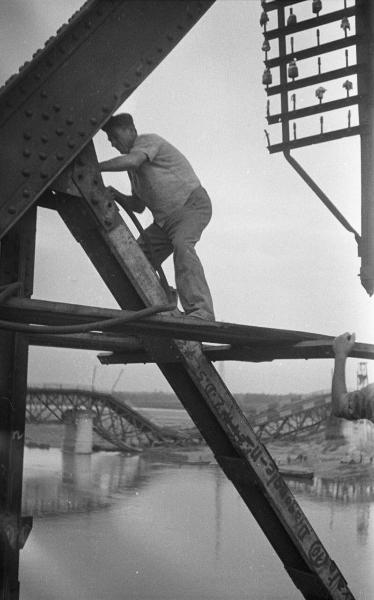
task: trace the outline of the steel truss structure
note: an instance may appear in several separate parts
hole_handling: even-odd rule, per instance
[[[327,420],[331,414],[331,397],[329,393],[316,398],[305,400],[285,407],[280,410],[269,409],[257,415],[253,422],[253,427],[256,434],[263,442],[286,437],[294,437],[312,432],[315,432],[325,426]]]
[[[65,412],[69,410],[77,411],[84,409],[92,411],[94,431],[119,449],[128,452],[139,452],[144,448],[155,446],[162,444],[168,445],[177,444],[182,445],[192,440],[191,436],[184,435],[169,428],[161,428],[122,401],[107,393],[77,388],[28,387],[25,419],[30,423],[40,423],[63,422]]]
[[[57,346],[88,347],[101,342],[116,352],[122,343],[128,351],[134,341],[122,337],[125,332],[136,336],[141,355],[156,363],[212,449],[218,463],[236,488],[276,552],[292,580],[307,600],[353,600],[347,582],[321,542],[281,476],[272,457],[256,436],[248,421],[214,368],[200,342],[205,337],[219,339],[226,335],[224,352],[257,361],[298,354],[301,344],[312,344],[314,354],[321,357],[331,354],[331,339],[310,333],[270,330],[218,323],[204,325],[192,324],[187,318],[178,328],[176,314],[150,318],[143,322],[119,325],[109,333],[97,325],[78,338],[72,334],[71,325],[92,323],[92,312],[97,313],[97,309],[32,300],[35,239],[36,205],[42,205],[57,211],[82,247],[122,309],[121,316],[146,308],[165,307],[167,298],[157,276],[122,219],[102,181],[91,139],[109,117],[213,4],[213,0],[106,0],[89,0],[42,50],[5,85],[0,94],[0,165],[2,184],[0,215],[1,254],[0,261],[1,310],[0,365],[0,515],[0,585],[3,600],[17,600],[19,592],[18,570],[19,554],[27,529],[21,518],[22,469],[26,402],[28,345],[34,342],[53,346],[52,332],[46,326],[53,326]],[[41,329],[22,328],[19,323],[40,324]],[[373,355],[373,348],[365,347],[365,357]],[[111,311],[101,309],[104,322]],[[357,356],[364,349],[356,346]]]

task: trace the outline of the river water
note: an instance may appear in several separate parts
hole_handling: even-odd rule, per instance
[[[67,455],[56,449],[44,450],[25,448],[23,514],[34,514],[33,530],[21,554],[21,600],[297,600],[303,598],[289,578],[277,556],[236,491],[217,466],[162,463],[150,458],[101,452],[90,455]],[[374,600],[374,477],[367,475],[338,481],[316,478],[311,482],[287,481],[330,554],[342,571],[357,600]]]

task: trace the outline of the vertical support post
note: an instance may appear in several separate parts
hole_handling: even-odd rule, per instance
[[[279,68],[281,91],[281,113],[285,115],[289,112],[288,99],[288,92],[286,88],[287,82],[287,65],[284,61],[280,63]],[[287,144],[290,138],[289,131],[289,123],[288,119],[282,119],[282,140],[283,144]],[[280,6],[277,10],[278,24],[278,28],[285,29],[285,10],[284,6]],[[283,57],[287,54],[286,41],[286,36],[282,34],[279,38],[279,57]]]
[[[359,118],[362,129],[361,140],[361,225],[361,240],[359,251],[361,258],[361,265],[360,276],[362,285],[370,296],[374,293],[374,157],[374,41],[373,37],[374,27],[374,7],[371,0],[358,0],[356,19],[356,32],[360,41],[357,47],[357,63],[368,65],[364,72],[359,72],[357,77],[358,85],[358,94],[366,96],[359,105]]]
[[[22,334],[0,330],[0,596],[1,600],[17,600],[19,596],[18,572],[19,568],[19,550],[27,533],[24,522],[21,518],[22,485],[26,395],[27,389],[28,339]],[[36,207],[33,207],[2,240],[0,254],[0,286],[18,281],[23,283],[18,295],[31,296],[33,283],[36,219]],[[30,519],[27,528],[31,528]]]

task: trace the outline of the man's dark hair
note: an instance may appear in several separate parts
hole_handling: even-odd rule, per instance
[[[113,129],[119,127],[127,128],[132,127],[136,128],[134,124],[133,117],[128,113],[122,113],[117,115],[113,116],[103,125],[102,130],[107,133]]]

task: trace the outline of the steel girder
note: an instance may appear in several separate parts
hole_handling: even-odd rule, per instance
[[[0,174],[2,189],[0,208],[0,237],[9,229],[84,147],[110,116],[167,55],[215,1],[213,0],[106,0],[90,0],[33,57],[32,61],[22,67],[18,75],[12,77],[2,89],[0,95]]]
[[[21,505],[26,395],[28,354],[28,341],[21,333],[1,332],[0,339],[0,516],[0,596],[5,600],[12,600],[18,598],[19,586],[18,578],[19,558],[19,551],[23,546],[32,525],[32,519],[21,516]],[[34,208],[6,235],[1,244],[0,267],[0,286],[17,282],[21,284],[17,293],[24,296],[30,296],[33,288],[36,212]]]

